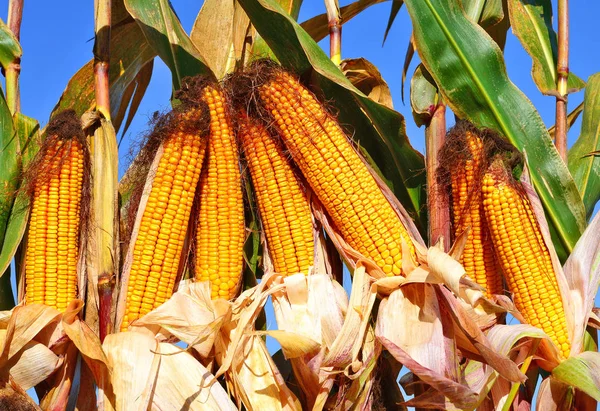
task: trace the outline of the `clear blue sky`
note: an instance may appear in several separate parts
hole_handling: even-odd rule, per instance
[[[42,125],[46,124],[50,113],[72,75],[92,57],[93,35],[93,0],[65,1],[37,1],[25,0],[21,40],[24,52],[22,63],[21,88],[22,113],[39,120]],[[424,131],[415,126],[409,105],[403,105],[400,96],[401,76],[404,57],[411,30],[410,20],[405,9],[401,10],[384,46],[382,40],[391,5],[389,1],[372,7],[343,27],[342,58],[364,57],[376,65],[391,88],[396,110],[402,113],[406,119],[407,133],[414,147],[423,152],[424,146]],[[570,69],[585,81],[592,74],[600,71],[600,37],[597,32],[600,13],[600,0],[579,0],[571,2],[571,24]],[[505,54],[509,77],[531,100],[539,111],[546,125],[551,126],[554,122],[555,98],[540,95],[531,78],[531,60],[514,36],[509,32]],[[122,162],[129,149],[129,142],[145,130],[147,120],[154,111],[168,108],[171,91],[171,75],[160,59],[156,59],[153,77],[149,88],[120,150]],[[201,1],[181,0],[172,0],[173,6],[182,20],[183,28],[189,32],[200,7]],[[301,21],[326,11],[322,0],[305,0],[300,16]],[[583,100],[583,91],[569,96],[569,109],[576,107]],[[581,119],[577,121],[569,134],[569,143],[573,143],[579,134]],[[0,17],[6,22],[8,0],[1,0],[0,5]],[[409,78],[418,62],[416,56],[409,71]],[[407,103],[409,84],[406,84],[406,98]],[[321,45],[328,48],[327,39]],[[343,6],[350,1],[341,1]]]

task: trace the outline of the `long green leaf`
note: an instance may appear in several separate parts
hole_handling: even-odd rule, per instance
[[[135,22],[131,19],[125,20],[112,29],[110,46],[111,52],[109,70],[111,117],[116,130],[119,129],[135,90],[143,91],[134,85],[139,79],[140,74],[157,55],[154,50],[145,39],[141,30]],[[93,71],[94,60],[90,60],[72,77],[53,111],[53,115],[65,109],[74,109],[79,116],[94,106],[95,102],[94,76]],[[137,107],[131,104],[129,116],[134,115]],[[143,93],[137,97],[141,99]]]
[[[390,14],[384,35],[383,43],[385,44],[387,37],[395,19],[403,4],[403,0],[392,0],[391,11],[390,9]]]
[[[125,6],[141,28],[148,42],[171,70],[173,86],[176,90],[180,88],[182,79],[187,76],[202,74],[214,77],[208,66],[204,64],[202,56],[183,29],[168,0],[125,0]]]
[[[303,29],[272,0],[239,0],[258,31],[284,66],[300,73],[314,71],[312,78],[315,85],[319,86],[327,99],[340,102],[336,107],[341,123],[351,125],[355,139],[376,163],[387,182],[408,211],[413,217],[422,233],[426,231],[426,217],[423,205],[426,201],[424,188],[425,184],[424,164],[422,155],[412,148],[406,135],[403,117],[398,113],[374,102],[354,87],[343,75],[337,66],[331,62],[325,53]]]
[[[581,135],[569,151],[568,156],[568,162],[571,172],[583,199],[583,202],[586,208],[588,219],[592,214],[595,206],[600,197],[600,158],[596,155],[590,154],[600,150],[600,73],[596,73],[589,78],[585,91]]]
[[[537,87],[543,94],[555,94],[557,83],[557,36],[552,26],[552,5],[550,0],[531,0],[527,1],[517,0],[508,0],[509,14],[513,32],[529,55],[531,56],[533,61],[532,76]],[[569,73],[568,82],[568,88],[572,91],[577,91],[584,87],[585,83],[573,73]]]
[[[5,68],[17,58],[21,57],[22,53],[21,47],[18,41],[14,36],[11,31],[5,23],[0,19],[0,65]]]
[[[566,166],[560,158],[538,113],[523,93],[508,79],[502,53],[496,44],[482,28],[468,20],[457,1],[425,0],[405,0],[413,24],[415,39],[421,60],[433,77],[446,101],[457,116],[467,119],[481,127],[488,127],[499,131],[522,152],[526,153],[527,164],[532,173],[532,180],[544,205],[551,228],[554,232],[554,243],[561,258],[565,259],[575,245],[586,225],[585,210],[576,186]]]
[[[0,249],[0,273],[5,272],[9,267],[12,260],[23,237],[27,224],[29,213],[29,200],[25,192],[19,191],[11,208],[4,241]],[[23,167],[25,169],[38,151],[40,142],[39,135],[39,126],[37,121],[21,114],[17,113],[15,117],[15,123],[16,133],[19,142]]]
[[[11,211],[14,200],[14,196],[15,192],[18,187],[19,165],[18,155],[19,149],[19,142],[15,130],[12,117],[4,96],[0,92],[0,165],[0,204],[0,247],[3,243],[7,224]]]

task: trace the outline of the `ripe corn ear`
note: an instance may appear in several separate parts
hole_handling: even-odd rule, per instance
[[[494,162],[483,178],[483,193],[485,214],[493,241],[497,257],[506,279],[509,290],[513,295],[515,305],[529,324],[541,328],[552,340],[566,359],[570,354],[570,345],[563,303],[549,252],[543,238],[529,199],[509,174],[501,162]]]
[[[465,230],[470,229],[460,262],[464,267],[467,275],[486,290],[488,298],[495,294],[501,294],[503,290],[502,275],[495,258],[492,242],[485,219],[480,186],[480,177],[486,164],[483,142],[481,138],[472,131],[465,131],[465,141],[469,155],[466,159],[458,164],[451,164],[451,174],[452,208],[455,238]]]
[[[199,130],[194,133],[180,126],[173,131],[163,142],[164,151],[159,161],[149,197],[143,214],[134,247],[128,286],[125,312],[120,330],[125,331],[132,322],[164,303],[172,294],[175,284],[194,198],[207,145],[206,135],[201,135]],[[181,125],[194,122],[203,113],[198,109],[190,109],[177,118]]]
[[[308,268],[313,265],[314,243],[312,217],[307,195],[293,169],[291,161],[285,154],[282,142],[272,137],[267,130],[258,120],[250,118],[245,112],[240,112],[238,119],[238,134],[250,171],[259,208],[261,221],[267,240],[267,245],[272,258],[275,271],[287,276],[296,273],[308,274]]]
[[[259,93],[265,107],[272,115],[291,154],[347,243],[362,254],[370,258],[389,276],[402,275],[402,238],[410,248],[411,256],[415,257],[414,246],[406,229],[379,187],[365,164],[354,149],[336,120],[328,114],[320,102],[290,74],[282,71],[274,71],[270,79],[259,87]]]
[[[201,96],[208,106],[210,113],[210,133],[206,166],[202,173],[200,181],[200,211],[197,229],[196,260],[196,281],[210,281],[212,298],[232,299],[237,294],[241,283],[243,264],[243,245],[245,237],[244,212],[238,150],[232,129],[225,98],[222,91],[212,86],[206,86]]]
[[[39,303],[64,311],[68,303],[77,297],[77,268],[79,256],[80,238],[81,205],[84,169],[84,153],[82,144],[76,139],[51,138],[42,160],[41,169],[46,171],[45,175],[40,175],[35,184],[30,218],[25,261],[26,304]]]

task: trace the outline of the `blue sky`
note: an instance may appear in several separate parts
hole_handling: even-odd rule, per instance
[[[50,113],[72,75],[92,57],[93,37],[93,1],[25,1],[21,40],[24,52],[22,61],[21,92],[22,112],[39,120],[42,125],[46,124]],[[408,135],[414,147],[423,152],[424,148],[424,129],[417,127],[413,121],[409,104],[404,105],[400,97],[401,75],[405,52],[411,29],[410,20],[405,9],[401,10],[384,46],[382,40],[391,5],[389,1],[371,7],[343,27],[342,58],[365,57],[378,67],[391,89],[395,107],[405,117]],[[593,73],[600,71],[600,37],[597,33],[600,10],[600,0],[578,0],[571,3],[571,32],[570,69],[585,81]],[[514,36],[509,32],[505,53],[509,77],[529,98],[538,109],[546,125],[551,126],[554,122],[555,98],[540,95],[531,78],[531,60]],[[146,123],[154,111],[168,109],[171,92],[171,77],[167,67],[156,58],[152,82],[120,149],[120,159],[124,163],[131,141],[146,129]],[[189,32],[200,7],[201,1],[181,0],[172,0],[172,4],[180,17],[185,30]],[[322,0],[305,0],[300,16],[301,21],[326,11]],[[569,96],[569,109],[576,107],[583,100],[583,91]],[[579,134],[581,121],[579,119],[569,134],[569,144],[573,143]],[[9,1],[1,0],[0,5],[0,17],[5,21]],[[418,62],[416,56],[409,71],[409,78]],[[328,44],[326,39],[321,45],[327,48]],[[408,104],[408,83],[405,96]],[[342,0],[342,5],[350,3]]]

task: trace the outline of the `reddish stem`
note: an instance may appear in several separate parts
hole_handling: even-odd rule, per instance
[[[568,89],[567,85],[569,72],[569,31],[568,8],[568,0],[558,0],[558,45],[557,68],[557,88],[558,94],[556,102],[556,121],[555,144],[560,155],[566,163],[567,161],[567,105]]]
[[[109,75],[111,17],[111,0],[95,0],[95,33],[94,56],[95,60],[94,65],[96,106],[98,111],[100,111],[106,119],[110,119]]]
[[[114,277],[108,273],[104,273],[99,276],[98,281],[99,307],[99,333],[101,342],[103,342],[105,337],[113,332],[112,310],[113,302],[113,292],[115,284]]]
[[[20,96],[19,79],[21,68],[20,64],[21,60],[20,57],[16,57],[6,68],[6,96],[7,104],[12,114],[14,114],[20,111]],[[18,42],[20,39],[20,34],[23,11],[23,0],[9,0],[8,18],[7,25]]]
[[[426,155],[428,198],[429,222],[429,242],[431,245],[436,244],[442,237],[444,250],[449,250],[450,238],[450,229],[449,200],[445,190],[439,184],[436,177],[438,165],[438,153],[445,141],[446,129],[446,122],[445,118],[446,106],[440,102],[436,108],[430,121],[426,128]]]

